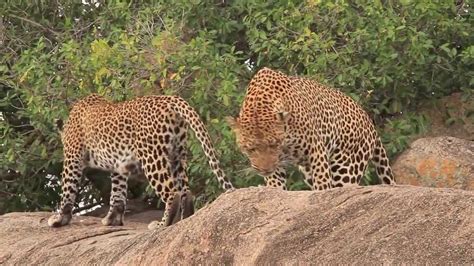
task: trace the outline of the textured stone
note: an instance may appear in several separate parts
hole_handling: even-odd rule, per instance
[[[397,158],[393,165],[393,170],[398,184],[406,184],[419,186],[438,187],[449,187],[470,190],[474,190],[474,141],[465,140],[452,137],[436,137],[434,138],[422,138],[413,142],[408,149]]]
[[[392,264],[397,265],[474,265],[474,259],[474,206],[474,191],[406,186],[372,186],[366,187],[337,188],[326,191],[285,191],[269,188],[247,188],[224,194],[207,206],[199,210],[192,216],[169,227],[155,231],[146,230],[147,221],[140,223],[125,220],[125,227],[105,227],[100,224],[100,218],[75,216],[70,225],[59,228],[48,228],[46,221],[50,213],[11,213],[0,216],[0,264],[9,265],[337,265],[341,264],[370,265]]]

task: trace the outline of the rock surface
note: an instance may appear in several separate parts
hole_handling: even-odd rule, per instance
[[[434,101],[427,101],[421,105],[418,112],[426,116],[430,120],[431,124],[429,131],[422,135],[426,137],[450,136],[474,141],[474,100],[470,99],[463,99],[463,93],[453,93],[453,94]]]
[[[474,141],[465,140],[452,137],[436,137],[434,138],[422,138],[413,142],[408,149],[397,158],[393,165],[393,170],[398,184],[407,184],[419,186],[438,187],[449,187],[470,190],[474,190]]]
[[[372,186],[334,189],[322,192],[304,191],[282,191],[270,188],[247,188],[224,194],[211,204],[201,209],[193,216],[161,230],[148,231],[145,223],[127,221],[124,227],[105,227],[100,224],[100,218],[90,217],[74,217],[71,225],[57,229],[48,228],[46,221],[49,213],[11,213],[0,216],[0,262],[7,265],[66,264],[82,265],[87,264],[167,265],[226,264],[249,265],[296,264],[442,264],[474,264],[474,192],[454,189],[440,189],[406,186]]]

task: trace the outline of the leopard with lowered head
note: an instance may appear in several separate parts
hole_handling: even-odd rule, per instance
[[[118,103],[113,103],[96,94],[92,94],[75,103],[61,133],[64,158],[62,177],[62,194],[59,212],[48,219],[48,224],[52,227],[67,225],[72,217],[72,211],[81,178],[86,167],[95,168],[109,171],[112,185],[109,213],[101,220],[104,225],[123,225],[123,220],[127,195],[127,181],[129,177],[144,175],[157,194],[165,204],[165,211],[161,222],[155,221],[149,224],[150,229],[171,224],[182,200],[185,206],[181,209],[186,217],[194,211],[189,209],[190,194],[186,169],[186,146],[188,126],[192,128],[208,159],[210,166],[224,190],[232,190],[233,186],[221,169],[209,135],[197,112],[183,99],[177,96],[146,96]]]
[[[353,184],[359,184],[370,160],[374,163],[378,177],[385,184],[396,184],[394,179],[387,155],[370,117],[357,103],[340,91],[323,85],[309,79],[289,75],[265,67],[256,73],[250,82],[238,118],[227,117],[227,121],[235,133],[237,142],[241,150],[249,159],[252,167],[264,177],[267,186],[286,188],[285,164],[296,164],[304,175],[305,181],[313,190],[321,190]]]

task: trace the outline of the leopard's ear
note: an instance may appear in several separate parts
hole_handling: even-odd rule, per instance
[[[238,130],[239,126],[239,119],[238,117],[234,118],[230,116],[227,116],[225,119],[227,123],[231,128],[233,130]]]
[[[283,123],[286,123],[290,117],[290,113],[286,111],[278,111],[276,114],[278,120]]]

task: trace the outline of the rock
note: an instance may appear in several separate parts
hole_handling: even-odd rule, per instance
[[[423,135],[423,137],[427,137],[450,136],[470,140],[474,140],[474,101],[471,99],[463,99],[463,93],[454,93],[451,95],[446,96],[434,101],[424,102],[420,108],[419,112],[427,117],[431,123],[430,130]]]
[[[465,140],[452,137],[436,137],[432,138],[422,138],[413,142],[408,149],[397,158],[392,167],[398,184],[407,184],[419,186],[438,187],[449,187],[470,190],[474,190],[474,141]]]
[[[305,264],[441,264],[473,264],[474,214],[474,192],[455,189],[443,189],[407,186],[373,186],[361,187],[339,188],[321,192],[311,191],[284,191],[265,187],[240,189],[222,195],[212,203],[199,210],[192,216],[169,227],[155,231],[148,231],[145,223],[136,223],[129,221],[122,227],[105,227],[100,224],[100,218],[75,216],[70,226],[59,228],[49,228],[46,223],[49,213],[11,213],[0,216],[0,264],[33,265],[39,264],[58,265],[66,264],[135,265],[214,265],[231,264],[244,265]]]

